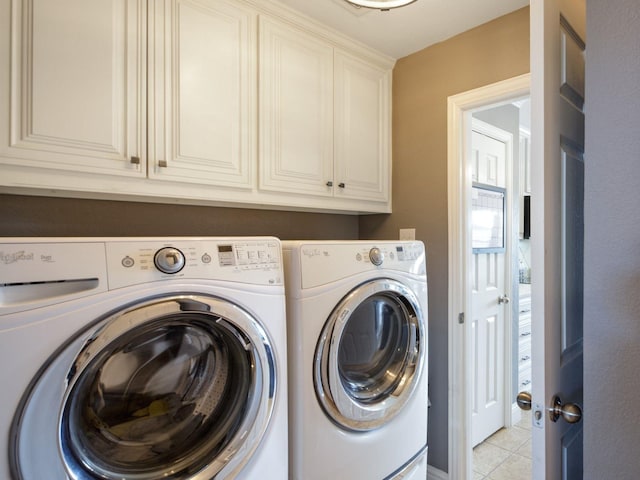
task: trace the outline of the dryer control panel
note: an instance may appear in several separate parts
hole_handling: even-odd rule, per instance
[[[106,250],[109,281],[109,288],[117,288],[133,284],[172,278],[223,280],[262,285],[282,285],[282,274],[280,242],[276,239],[263,239],[222,239],[218,240],[208,239],[197,240],[181,239],[170,239],[166,241],[127,241],[106,243]]]
[[[386,270],[417,275],[426,275],[424,243],[417,241],[381,241],[377,242],[347,241],[328,243],[316,242],[300,243],[300,253],[301,275],[304,288],[309,288],[330,283],[330,282],[356,274],[376,270]]]

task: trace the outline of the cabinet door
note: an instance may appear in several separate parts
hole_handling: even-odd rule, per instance
[[[376,66],[342,52],[335,53],[335,166],[336,196],[358,199],[388,201],[390,184],[390,101],[391,71]]]
[[[19,174],[14,182],[11,173],[19,167],[37,167],[53,174],[60,170],[130,176],[144,176],[145,138],[144,134],[145,102],[146,1],[104,0],[96,3],[83,0],[0,0],[0,89],[0,163],[5,164],[4,184],[20,185]]]
[[[149,177],[153,179],[250,188],[254,177],[251,170],[255,160],[256,116],[256,50],[255,43],[256,19],[254,13],[222,0],[153,0],[149,5],[151,52],[149,62]]]
[[[259,53],[260,73],[259,113],[260,137],[259,146],[260,170],[259,188],[263,190],[329,196],[333,195],[333,77],[333,49],[328,44],[288,25],[261,16]]]

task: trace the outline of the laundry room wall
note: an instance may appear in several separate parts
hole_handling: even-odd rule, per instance
[[[0,236],[155,236],[188,235],[233,236],[248,235],[273,235],[285,239],[358,239],[358,217],[351,215],[346,215],[230,208],[134,202],[96,200],[50,197],[11,195],[0,195]]]
[[[529,72],[529,7],[519,10],[435,45],[398,60],[393,74],[393,214],[387,215],[361,216],[359,220],[359,236],[363,239],[398,238],[399,228],[416,228],[416,238],[426,244],[429,290],[429,342],[430,354],[429,377],[431,403],[429,422],[429,464],[442,471],[448,471],[448,286],[447,135],[447,97]]]

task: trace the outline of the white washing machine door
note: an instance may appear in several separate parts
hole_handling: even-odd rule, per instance
[[[335,308],[325,324],[316,349],[314,365],[314,380],[317,398],[328,416],[341,428],[353,431],[366,431],[375,429],[392,420],[412,396],[424,366],[427,348],[424,316],[418,300],[411,290],[401,283],[391,279],[377,279],[362,284],[351,291]]]
[[[276,384],[276,361],[269,337],[258,321],[243,309],[222,299],[198,294],[185,294],[154,299],[111,314],[56,355],[35,382],[14,424],[17,439],[12,457],[15,477],[27,479],[60,478],[54,473],[56,468],[72,479],[202,479],[225,478],[238,472],[254,452],[267,428],[274,404]],[[39,456],[58,459],[59,466],[36,461]],[[51,401],[59,402],[58,415],[51,415]]]

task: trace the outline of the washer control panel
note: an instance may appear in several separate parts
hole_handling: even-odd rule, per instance
[[[106,243],[107,265],[110,289],[133,284],[172,278],[228,280],[254,284],[275,285],[282,285],[281,247],[278,239],[265,237],[253,239],[204,239],[200,240],[180,239],[170,239],[165,242],[159,241],[115,241]]]

